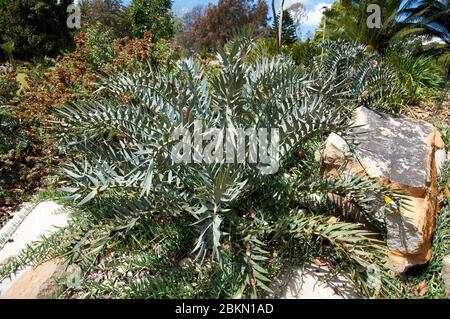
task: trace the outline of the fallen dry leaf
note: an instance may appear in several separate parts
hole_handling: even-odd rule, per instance
[[[257,283],[256,277],[254,276],[250,279],[250,283],[252,287],[255,287]]]
[[[319,259],[315,259],[314,262],[315,265],[319,267],[324,266],[328,265],[326,264],[328,263],[324,260]]]
[[[428,286],[426,281],[423,281],[419,283],[416,288],[417,290],[417,295],[420,296],[421,296],[425,295],[428,291]]]
[[[329,218],[328,223],[332,224],[338,222],[338,218],[337,218],[333,216]]]
[[[448,185],[446,185],[444,192],[445,196],[450,197],[450,191]]]

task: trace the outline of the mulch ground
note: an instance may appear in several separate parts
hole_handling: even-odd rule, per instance
[[[423,104],[410,106],[411,114],[407,114],[414,118],[425,120],[431,122],[436,120],[450,125],[450,94],[448,94],[446,99],[441,103],[437,104],[425,103]]]

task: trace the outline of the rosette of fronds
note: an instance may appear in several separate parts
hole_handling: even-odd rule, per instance
[[[105,83],[103,87],[107,99],[79,104],[72,104],[58,110],[60,149],[71,155],[71,161],[61,169],[67,180],[65,190],[81,205],[110,190],[118,189],[126,193],[128,198],[115,206],[116,213],[136,217],[149,214],[170,216],[189,214],[195,217],[195,223],[185,226],[198,228],[198,242],[192,247],[201,261],[208,256],[221,263],[224,241],[238,254],[242,255],[243,268],[249,287],[267,289],[267,279],[263,264],[268,260],[265,246],[275,222],[263,223],[260,217],[248,213],[249,204],[263,192],[274,200],[286,186],[283,169],[308,142],[333,132],[352,142],[356,133],[352,129],[351,112],[358,103],[354,95],[340,89],[346,80],[329,81],[324,88],[322,79],[313,79],[308,72],[285,57],[263,58],[249,64],[245,58],[250,52],[253,42],[250,37],[239,37],[216,54],[221,72],[209,76],[203,72],[202,66],[192,59],[180,61],[171,72],[163,68],[149,68],[138,73],[124,74]],[[251,134],[242,139],[242,131],[258,132],[268,147],[266,153],[255,149],[255,137]],[[244,160],[239,152],[229,152],[229,145],[245,149]]]
[[[402,97],[405,93],[402,89],[397,87],[395,84],[398,80],[395,70],[376,52],[371,52],[367,51],[366,47],[355,42],[349,42],[341,40],[335,41],[325,41],[320,44],[319,49],[321,54],[312,59],[312,63],[307,61],[306,65],[310,72],[312,78],[320,79],[318,88],[321,92],[325,92],[336,89],[345,94],[346,98],[356,101],[360,105],[364,105],[369,107],[392,111],[400,106],[393,102],[393,97]]]

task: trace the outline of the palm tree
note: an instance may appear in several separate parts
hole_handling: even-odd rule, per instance
[[[357,41],[365,45],[369,49],[375,50],[381,53],[385,53],[386,49],[396,43],[400,43],[414,35],[417,36],[422,35],[436,37],[443,41],[440,52],[448,50],[450,46],[450,37],[449,0],[359,0],[339,0],[329,9],[325,13],[327,20],[327,24],[326,37],[333,40],[338,39],[344,39],[350,41]],[[368,26],[367,19],[369,15],[367,8],[369,4],[377,4],[381,9],[381,28],[375,28]],[[323,37],[322,29],[316,33],[316,40]]]
[[[450,65],[448,61],[448,57],[450,56],[450,19],[449,15],[450,11],[450,0],[417,0],[414,6],[404,10],[404,12],[407,16],[406,21],[412,24],[421,26],[423,34],[433,38],[437,38],[441,40],[441,43],[434,43],[427,49],[423,53],[436,56],[437,55],[447,55],[447,76],[446,84],[441,97],[439,105],[441,105],[444,100],[447,96],[448,89],[450,84]]]
[[[450,45],[450,19],[449,15],[450,11],[450,0],[416,0],[413,6],[404,9],[402,13],[406,16],[405,21],[410,24],[418,26],[422,29],[422,34],[439,39],[442,41],[441,45],[434,46],[428,51],[435,54],[449,53]]]
[[[357,41],[365,45],[370,50],[375,50],[383,54],[389,46],[413,34],[419,33],[421,29],[401,18],[405,9],[411,6],[412,0],[405,1],[401,0],[364,0],[360,1],[352,0],[340,0],[324,13],[327,19],[327,24],[326,37],[332,39],[344,39],[350,41]],[[377,4],[381,9],[381,28],[375,28],[368,26],[367,21],[368,15],[367,10],[368,4]],[[316,38],[321,38],[323,35],[321,30],[316,34]]]

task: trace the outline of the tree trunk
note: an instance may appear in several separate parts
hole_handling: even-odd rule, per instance
[[[280,46],[278,34],[278,22],[277,15],[275,7],[275,0],[272,0],[271,4],[272,6],[272,12],[274,21],[275,33],[274,31],[276,42],[276,50],[278,54],[280,50],[279,51]]]
[[[11,65],[14,71],[17,69],[16,61],[15,60],[13,54],[8,54],[8,57]]]
[[[278,32],[277,50],[278,52],[276,53],[280,54],[281,52],[282,40],[283,14],[284,0],[280,0],[280,10]]]

